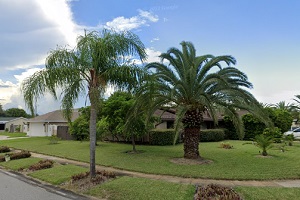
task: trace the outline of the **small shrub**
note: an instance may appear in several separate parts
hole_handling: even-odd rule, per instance
[[[61,139],[59,138],[55,135],[53,135],[49,137],[50,144],[58,144],[58,141]]]
[[[239,194],[235,192],[232,188],[222,186],[214,184],[210,184],[210,185],[199,187],[197,187],[196,193],[194,196],[194,200],[208,200],[206,199],[213,200],[242,200],[242,199]]]
[[[29,169],[29,170],[34,171],[38,170],[45,169],[53,167],[54,162],[52,160],[48,160],[48,159],[46,160],[42,160],[35,164],[30,166]]]
[[[149,141],[151,145],[162,145],[160,146],[167,145],[172,145],[174,141],[175,134],[175,130],[173,129],[155,129],[150,131],[150,141]],[[176,143],[180,142],[179,141],[177,138]]]
[[[228,149],[233,149],[233,146],[228,143],[223,143],[223,141],[220,145],[221,148]]]
[[[284,139],[286,143],[288,143],[289,146],[293,146],[293,142],[295,139],[294,135],[293,134],[289,134],[289,135],[284,136]]]
[[[6,146],[1,146],[0,149],[0,153],[3,153],[10,152],[10,148]]]
[[[5,132],[8,132],[9,131],[8,128],[5,128]]]
[[[225,136],[225,132],[224,129],[207,129],[203,130],[200,130],[200,134],[199,141],[202,142],[215,142],[224,140]]]

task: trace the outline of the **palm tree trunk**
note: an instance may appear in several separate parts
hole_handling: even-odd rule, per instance
[[[93,178],[94,178],[96,174],[95,162],[95,158],[96,140],[96,126],[97,112],[95,103],[91,98],[90,122],[90,177]]]
[[[191,127],[188,127],[184,128],[184,158],[191,159],[196,159],[200,158],[199,149],[199,138],[200,128]]]

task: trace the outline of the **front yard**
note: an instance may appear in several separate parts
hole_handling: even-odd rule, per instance
[[[143,153],[137,154],[129,154],[125,152],[131,149],[131,145],[126,144],[108,143],[99,143],[96,152],[96,163],[100,165],[109,166],[117,168],[146,173],[174,175],[174,176],[221,179],[250,180],[288,179],[295,179],[300,178],[299,168],[300,164],[300,143],[298,142],[291,146],[285,147],[285,152],[282,152],[278,147],[274,147],[268,151],[271,157],[263,157],[259,156],[260,149],[251,144],[244,144],[244,141],[227,141],[235,148],[227,149],[220,148],[220,143],[200,143],[200,153],[206,159],[213,161],[212,163],[200,165],[181,165],[170,162],[172,158],[183,157],[183,145],[169,146],[149,146],[143,145],[137,146],[137,149],[143,151]],[[25,140],[20,139],[0,141],[0,145],[6,145],[12,147],[71,159],[85,162],[89,162],[89,142],[67,141],[61,141],[57,144],[49,145],[49,138],[29,138]]]

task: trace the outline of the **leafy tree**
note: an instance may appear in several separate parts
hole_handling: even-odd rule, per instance
[[[3,109],[2,105],[0,103],[0,117],[4,117],[5,115],[5,111]]]
[[[144,135],[146,132],[146,124],[145,126],[143,115],[134,118],[130,118],[129,125],[125,128],[126,123],[129,118],[129,114],[134,104],[135,100],[131,94],[127,92],[118,91],[109,97],[105,102],[103,107],[102,114],[106,117],[106,121],[108,124],[108,128],[114,136],[118,135],[122,136],[126,138],[131,138],[132,143],[133,147],[133,151],[136,152],[135,141],[136,137]]]
[[[177,120],[175,128],[178,132],[178,127],[181,121],[184,128],[184,158],[195,159],[200,158],[199,149],[199,135],[201,124],[203,121],[203,114],[207,111],[217,124],[217,110],[222,110],[222,112],[232,118],[236,127],[239,127],[238,132],[242,138],[243,136],[242,122],[237,113],[235,108],[243,109],[255,113],[259,116],[263,115],[258,102],[246,89],[251,88],[252,84],[248,80],[246,74],[229,65],[237,63],[232,56],[216,56],[210,55],[196,56],[196,51],[192,43],[183,41],[181,44],[182,50],[175,48],[170,48],[167,52],[160,55],[162,62],[157,64],[157,62],[148,64],[146,68],[151,74],[148,80],[140,88],[138,95],[138,102],[136,105],[136,110],[141,109],[144,105],[149,111],[150,115],[159,107],[168,105],[176,109]],[[167,61],[168,65],[164,65],[163,61]],[[226,67],[221,66],[225,63]]]
[[[136,83],[136,79],[142,72],[140,68],[136,67],[129,62],[127,58],[133,56],[137,56],[143,61],[146,57],[145,48],[138,36],[130,32],[116,32],[108,30],[104,30],[101,32],[87,32],[82,36],[78,36],[77,45],[73,50],[66,47],[59,47],[55,50],[51,51],[46,60],[46,69],[37,72],[23,82],[22,89],[25,101],[33,114],[35,100],[48,91],[57,99],[57,95],[56,88],[62,88],[62,108],[67,119],[70,120],[73,105],[84,92],[87,88],[88,97],[90,102],[90,122],[89,126],[90,130],[90,174],[91,178],[95,177],[95,160],[96,126],[97,112],[100,107],[99,99],[104,93],[109,84],[119,87],[124,88]]]
[[[25,110],[18,108],[11,108],[6,110],[5,111],[5,116],[10,117],[24,117],[26,118],[31,116],[27,114]]]
[[[71,123],[70,124],[70,133],[74,136],[76,140],[82,141],[88,139],[89,135],[89,122],[88,118],[85,117],[87,116],[81,115],[78,118]]]

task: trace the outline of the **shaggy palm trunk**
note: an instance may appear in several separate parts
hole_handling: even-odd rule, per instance
[[[184,129],[184,158],[191,159],[196,159],[200,158],[199,149],[199,140],[200,128],[203,117],[201,111],[194,109],[195,110],[190,110],[186,112],[182,122],[185,128]]]
[[[263,149],[262,154],[263,156],[267,156],[268,155],[266,149]]]
[[[200,158],[199,151],[199,136],[200,128],[185,128],[184,131],[184,158],[191,159],[195,159]]]

